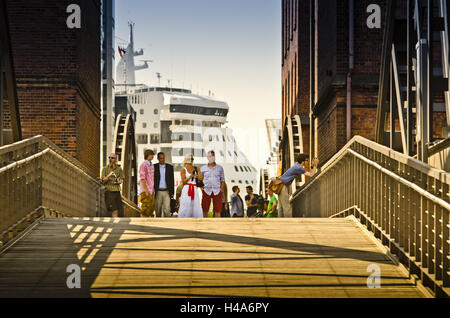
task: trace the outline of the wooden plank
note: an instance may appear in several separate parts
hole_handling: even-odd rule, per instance
[[[183,220],[174,218],[158,219],[80,219],[48,219],[0,257],[0,297],[214,297],[237,296],[274,297],[420,297],[424,296],[374,242],[349,219],[201,219]],[[65,285],[67,276],[66,267],[70,264],[81,265],[82,290],[68,289]],[[371,264],[379,265],[381,273],[381,289],[371,289],[367,287],[367,267]]]

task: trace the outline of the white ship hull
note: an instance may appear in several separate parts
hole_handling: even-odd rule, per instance
[[[194,157],[194,164],[199,167],[207,164],[207,152],[211,150],[215,151],[217,163],[223,166],[229,195],[233,186],[238,185],[244,194],[246,186],[251,186],[257,192],[257,171],[249,162],[246,156],[239,150],[231,129],[222,127],[227,121],[228,105],[224,102],[207,97],[192,94],[188,91],[168,88],[153,88],[142,85],[127,90],[128,99],[137,114],[135,124],[138,162],[139,166],[144,160],[143,154],[145,149],[152,149],[157,153],[161,151],[165,153],[167,162],[174,165],[175,171],[175,182],[177,187],[181,182],[180,172],[186,154],[192,153]],[[155,155],[154,163],[158,163]]]

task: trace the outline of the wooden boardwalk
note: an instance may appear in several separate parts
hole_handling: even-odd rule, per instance
[[[388,258],[383,250],[351,219],[143,219],[46,219],[0,256],[0,297],[231,297],[236,296],[271,297],[426,297],[412,282],[405,273]],[[81,289],[67,289],[66,280],[69,275],[66,271],[69,264],[78,264],[81,268]],[[368,268],[373,263],[381,268],[381,288],[367,288]]]

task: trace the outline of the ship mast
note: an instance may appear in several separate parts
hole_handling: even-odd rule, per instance
[[[124,84],[127,89],[128,85],[136,85],[135,76],[135,71],[149,68],[148,63],[149,60],[145,60],[143,65],[136,65],[134,60],[135,56],[142,56],[144,53],[143,48],[136,52],[134,49],[134,28],[135,24],[133,22],[129,22],[128,25],[130,29],[130,34],[129,43],[124,54],[122,58],[119,62],[117,66],[117,84]]]

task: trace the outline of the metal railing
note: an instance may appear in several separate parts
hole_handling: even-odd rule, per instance
[[[74,158],[66,153],[46,138],[41,135],[9,145],[0,147],[0,242],[4,243],[9,240],[20,225],[35,216],[44,214],[51,215],[85,217],[106,216],[106,206],[104,200],[104,186],[100,183],[100,179]],[[134,203],[123,198],[125,216],[139,216],[139,209]]]
[[[73,164],[51,149],[47,149],[0,168],[0,232],[3,236],[19,223],[37,211],[41,213],[45,210],[54,211],[66,216],[97,216],[102,215],[105,207],[102,200],[103,188],[100,182]]]
[[[411,272],[420,276],[424,284],[432,288],[436,294],[447,293],[446,289],[450,286],[449,267],[449,246],[450,242],[449,229],[450,193],[449,195],[450,174],[364,138],[356,136],[325,165],[320,170],[309,182],[301,187],[291,198],[294,216],[313,217],[338,217],[353,213],[362,219],[368,226],[400,259]]]

